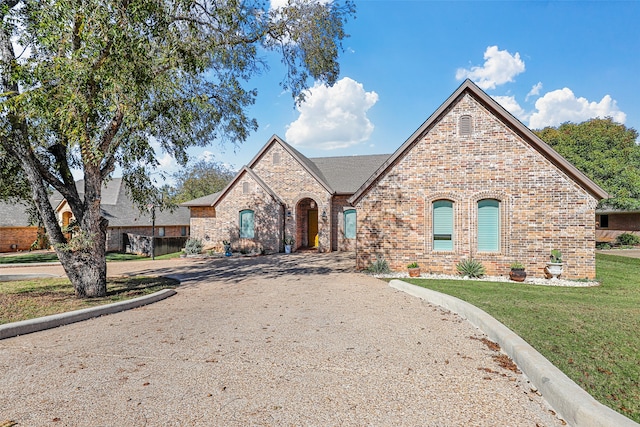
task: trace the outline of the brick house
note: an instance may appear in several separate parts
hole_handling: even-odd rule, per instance
[[[114,178],[103,183],[101,203],[102,214],[109,222],[106,239],[106,251],[125,251],[127,244],[126,233],[147,236],[151,236],[153,225],[151,212],[147,211],[141,212],[135,205],[127,193],[121,178]],[[161,211],[156,208],[155,217],[155,236],[160,237],[189,237],[189,210],[182,206],[173,211]],[[66,201],[58,197],[59,202],[54,206],[59,223],[63,226],[67,226],[73,217],[72,211]],[[84,188],[83,181],[79,180],[76,184],[79,195],[83,197]]]
[[[565,265],[563,278],[595,278],[595,209],[599,200],[607,197],[607,193],[563,158],[473,83],[467,79],[346,202],[357,209],[356,263],[358,268],[364,268],[381,254],[394,270],[404,270],[409,262],[417,261],[428,272],[455,274],[459,260],[471,258],[481,261],[490,275],[507,275],[511,261],[521,261],[530,275],[541,276],[551,250],[558,249],[563,252]]]
[[[640,237],[640,211],[636,210],[624,210],[607,207],[606,206],[596,209],[596,243],[614,243],[619,235],[626,233],[634,234]]]
[[[205,248],[221,250],[223,241],[230,241],[234,250],[257,250],[271,253],[283,251],[284,239],[290,237],[295,239],[294,250],[301,248],[315,248],[320,252],[340,250],[355,250],[355,209],[346,201],[361,184],[387,159],[388,155],[352,156],[317,158],[307,158],[277,136],[273,136],[250,162],[238,172],[232,181],[221,192],[183,203],[191,212],[191,237],[202,240]]]
[[[0,202],[0,252],[12,252],[29,250],[33,247],[38,249],[42,248],[45,243],[45,239],[41,239],[45,230],[31,224],[27,210],[27,207],[19,203],[12,203]]]

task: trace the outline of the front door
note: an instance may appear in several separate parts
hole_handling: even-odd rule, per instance
[[[309,246],[318,247],[318,209],[314,210],[308,210],[308,238]]]

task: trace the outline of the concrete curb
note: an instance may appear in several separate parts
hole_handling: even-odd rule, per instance
[[[517,365],[539,391],[552,408],[570,425],[576,427],[639,427],[639,424],[598,402],[526,342],[512,331],[482,310],[460,299],[398,280],[391,280],[389,286],[447,309],[461,316],[480,329],[493,341],[500,345],[503,350]]]
[[[155,293],[124,301],[101,306],[88,308],[65,313],[58,314],[1,325],[0,326],[0,340],[69,324],[105,315],[119,312],[135,308],[160,301],[178,293],[172,289],[165,289]]]

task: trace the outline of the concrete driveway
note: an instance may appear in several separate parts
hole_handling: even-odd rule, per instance
[[[346,254],[335,253],[279,255],[251,258],[109,263],[109,274],[162,274],[177,277],[184,281],[177,295],[153,305],[37,333],[0,341],[0,426],[4,420],[16,421],[18,426],[342,426],[496,426],[549,426],[562,425],[522,375],[501,367],[495,357],[499,355],[482,342],[483,334],[455,315],[389,287],[384,282],[353,271],[354,260]],[[46,272],[60,274],[53,267]]]

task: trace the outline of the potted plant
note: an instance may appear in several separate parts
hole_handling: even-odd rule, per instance
[[[290,254],[292,252],[292,248],[295,243],[295,239],[291,236],[288,236],[284,238],[285,252],[286,254]]]
[[[561,251],[555,249],[551,251],[550,260],[547,264],[545,271],[550,275],[552,279],[558,278],[563,272],[563,266],[562,255]]]
[[[224,255],[228,257],[231,256],[232,256],[231,243],[230,241],[223,240],[224,251]]]
[[[408,263],[407,269],[408,267],[408,272],[410,277],[419,277],[421,273],[420,270],[419,264],[417,262],[413,262],[409,264]]]
[[[518,282],[522,282],[526,279],[526,274],[524,265],[517,261],[514,261],[510,266],[510,272],[509,276],[511,280]]]

